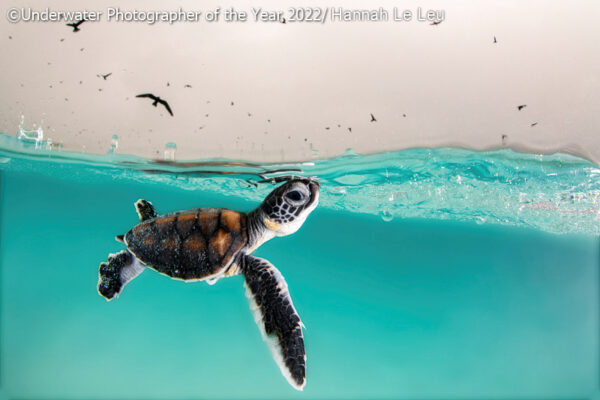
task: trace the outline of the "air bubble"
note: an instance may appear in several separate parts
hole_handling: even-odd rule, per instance
[[[170,142],[165,145],[164,154],[164,160],[167,161],[175,161],[175,156],[177,147],[175,143],[171,142]]]
[[[387,209],[383,209],[385,210],[380,211],[380,215],[383,221],[388,222],[392,221],[393,219],[393,214]]]

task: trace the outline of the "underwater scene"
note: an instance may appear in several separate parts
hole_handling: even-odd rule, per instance
[[[227,160],[177,161],[175,146],[168,146],[158,161],[119,154],[116,146],[106,155],[64,152],[41,140],[2,134],[0,142],[0,399],[279,399],[290,398],[323,399],[599,398],[600,168],[587,161],[569,155],[530,155],[506,150],[478,152],[456,148],[414,149],[369,155],[348,152],[341,157],[296,163],[264,165]],[[306,352],[306,382],[301,393],[289,385],[262,338],[249,305],[242,275],[226,276],[216,282],[185,282],[168,278],[148,268],[109,303],[98,292],[98,267],[126,247],[114,239],[141,222],[133,204],[140,198],[151,202],[159,215],[202,207],[221,207],[246,213],[256,209],[275,188],[298,176],[319,182],[319,204],[295,233],[266,242],[252,254],[269,261],[281,272],[301,321]]]

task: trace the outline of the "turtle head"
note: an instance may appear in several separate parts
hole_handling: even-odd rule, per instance
[[[319,183],[310,179],[304,178],[297,178],[288,181],[271,192],[265,199],[260,207],[263,217],[263,222],[267,229],[273,232],[275,236],[283,236],[291,234],[297,231],[302,225],[308,216],[316,207],[318,203],[319,193]]]

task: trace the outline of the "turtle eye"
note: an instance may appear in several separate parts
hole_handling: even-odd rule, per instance
[[[293,203],[298,203],[303,201],[305,197],[305,195],[301,192],[297,190],[293,190],[285,194],[286,199],[289,200]]]

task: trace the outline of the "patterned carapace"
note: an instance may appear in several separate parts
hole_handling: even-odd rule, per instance
[[[154,269],[171,277],[186,280],[201,279],[217,273],[231,262],[233,257],[248,241],[246,226],[247,218],[245,214],[225,209],[215,208],[210,209],[200,208],[166,215],[145,221],[136,226],[125,235],[125,241],[129,249],[140,261]]]

